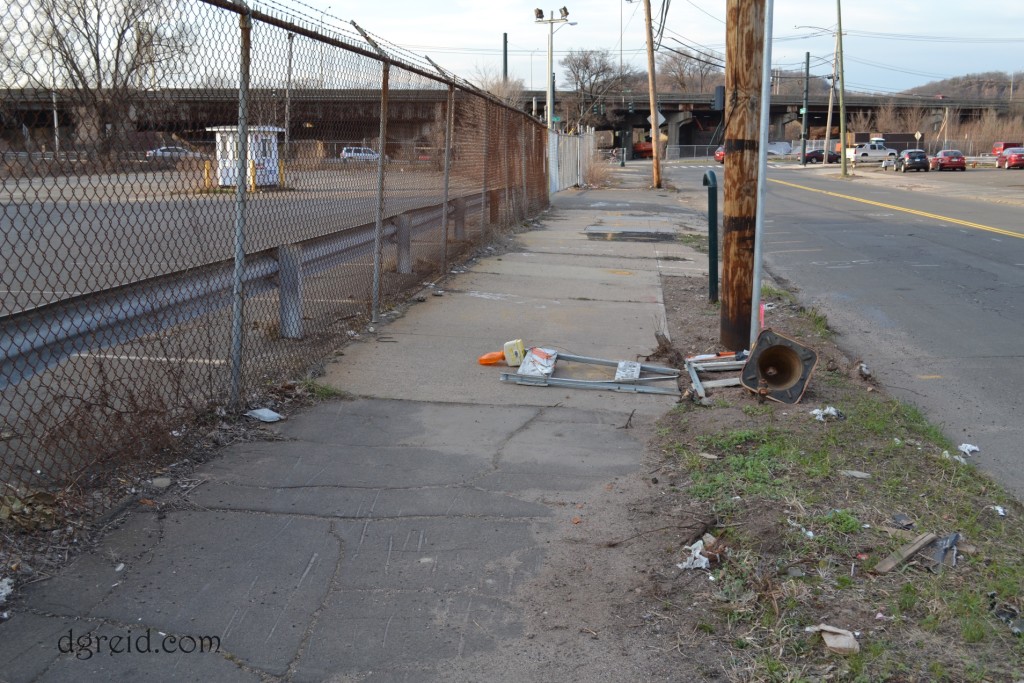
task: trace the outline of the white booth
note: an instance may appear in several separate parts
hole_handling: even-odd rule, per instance
[[[248,126],[247,145],[248,170],[245,178],[251,186],[276,186],[280,184],[278,146],[278,133],[284,132],[283,128],[268,126]],[[236,186],[238,179],[238,141],[239,135],[237,126],[218,126],[205,129],[216,133],[217,178],[220,186]],[[248,176],[254,173],[254,179]]]

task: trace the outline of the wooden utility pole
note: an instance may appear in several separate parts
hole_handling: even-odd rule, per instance
[[[726,89],[725,98],[723,250],[720,327],[720,341],[726,349],[737,351],[749,348],[750,339],[756,215],[757,202],[758,156],[760,143],[761,69],[764,45],[765,0],[727,0]]]
[[[645,15],[645,23],[648,69],[651,132],[653,159],[653,187],[660,189],[662,185],[660,162],[660,127],[658,119],[656,80],[651,9],[650,0],[643,0]]]

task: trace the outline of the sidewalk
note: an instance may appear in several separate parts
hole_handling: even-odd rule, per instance
[[[20,681],[231,681],[560,680],[586,658],[590,672],[625,660],[608,642],[560,649],[557,630],[537,630],[531,620],[543,619],[543,600],[529,585],[557,552],[574,552],[565,538],[578,513],[641,465],[644,429],[676,403],[670,396],[523,386],[498,381],[504,366],[480,366],[475,359],[513,339],[601,359],[636,360],[655,349],[655,332],[665,327],[659,274],[706,276],[706,258],[678,242],[653,240],[698,222],[671,191],[649,191],[650,166],[639,164],[614,171],[619,188],[562,192],[534,229],[511,237],[508,250],[475,261],[397,319],[347,347],[321,381],[354,397],[322,403],[279,424],[281,440],[233,445],[191,476],[204,482],[186,495],[166,495],[161,512],[139,505],[97,548],[73,561],[59,577],[26,586],[0,630],[0,680]],[[207,637],[219,638],[220,653],[199,654]],[[608,239],[614,230],[633,233],[634,242]]]

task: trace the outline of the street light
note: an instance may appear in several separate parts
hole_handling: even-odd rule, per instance
[[[553,36],[556,30],[554,24],[561,24],[576,25],[578,22],[569,22],[567,18],[569,14],[567,8],[563,6],[559,11],[560,16],[556,20],[553,9],[548,19],[544,19],[544,12],[540,8],[535,9],[535,23],[549,23],[549,31],[546,85],[546,119],[548,128],[552,130],[553,124],[554,90],[553,71]]]

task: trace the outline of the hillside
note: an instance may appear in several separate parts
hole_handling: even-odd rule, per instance
[[[940,95],[953,99],[1009,99],[1012,91],[1019,91],[1024,85],[1021,81],[1022,74],[1008,74],[1004,72],[993,71],[975,74],[971,74],[933,82],[907,90],[899,94],[926,96],[930,97]],[[1024,91],[1019,94],[1013,93],[1018,97],[1024,97]]]

